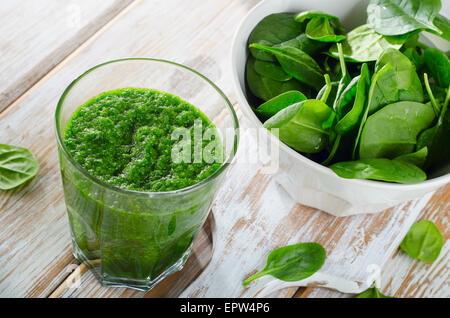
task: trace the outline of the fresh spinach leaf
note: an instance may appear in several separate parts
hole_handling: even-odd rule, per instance
[[[334,140],[333,145],[328,156],[321,164],[327,166],[333,159],[340,145],[341,140],[342,136],[338,134]]]
[[[423,90],[420,79],[417,74],[416,69],[412,62],[403,54],[399,51],[394,49],[386,49],[376,63],[375,72],[381,69],[384,65],[389,64],[392,66],[396,74],[395,78],[396,82],[396,87],[398,90],[398,101],[411,101],[422,102],[424,101]],[[371,112],[377,110],[372,108],[371,108]]]
[[[431,105],[432,105],[436,115],[438,117],[440,113],[440,108],[439,104],[435,98],[430,86],[428,76],[426,72],[424,75],[424,82],[426,89],[427,92],[429,96]]]
[[[412,164],[399,160],[392,160],[384,158],[372,158],[370,159],[362,159],[355,161],[350,161],[340,162],[330,165],[329,168],[335,172],[339,176],[343,178],[354,179],[367,179],[384,181],[408,184],[411,183],[416,183],[424,181],[427,177],[424,171]]]
[[[306,85],[312,86],[318,90],[323,86],[324,82],[322,70],[313,58],[301,50],[293,47],[270,47],[257,44],[251,44],[250,47],[254,47],[272,54],[276,57],[284,71]]]
[[[330,83],[331,87],[331,91],[328,96],[325,102],[326,103],[331,107],[332,107],[336,95],[338,84],[340,83],[335,81]],[[326,83],[318,93],[317,92],[316,99],[321,100],[323,100],[325,93],[328,89],[328,85]],[[328,103],[331,102],[331,105]]]
[[[352,93],[348,95],[354,96],[353,105],[351,109],[346,113],[344,113],[345,108],[347,101],[345,97],[347,95],[344,91],[344,97],[339,108],[341,111],[343,116],[336,125],[335,129],[338,134],[343,135],[352,130],[360,123],[366,104],[366,100],[368,93],[370,85],[370,72],[367,64],[363,64],[361,71],[361,75],[357,79],[357,84],[353,87],[355,87],[355,95]],[[353,92],[353,89],[349,90]]]
[[[339,102],[337,102],[341,100],[341,97],[344,93],[345,89],[351,82],[351,78],[348,73],[347,69],[343,55],[342,47],[341,43],[337,43],[337,47],[339,52],[339,59],[341,67],[341,78],[339,82],[335,98],[333,105],[333,111],[330,116],[322,125],[322,129],[327,129],[332,128],[336,120],[339,120],[340,116]],[[324,165],[328,165],[333,159],[339,147],[341,140],[341,136],[339,133],[334,139],[332,147],[328,156],[321,164]],[[332,137],[336,136],[334,130]]]
[[[441,33],[434,31],[431,30],[431,32],[435,34],[440,36],[448,41],[450,41],[450,20],[445,17],[441,15],[438,15],[434,20],[433,22],[436,27],[441,31]]]
[[[423,168],[427,158],[428,154],[428,147],[424,147],[419,150],[415,152],[407,154],[402,155],[395,158],[393,159],[395,160],[399,160],[401,161],[410,163],[420,168]]]
[[[314,17],[308,22],[305,33],[309,38],[316,41],[325,42],[339,42],[343,41],[346,37],[345,35],[337,35],[334,30],[328,18],[322,17]]]
[[[269,118],[263,125],[294,150],[305,153],[312,159],[325,165],[335,162],[359,159],[379,159],[388,160],[396,166],[405,165],[407,173],[405,179],[388,180],[381,161],[370,162],[371,166],[367,173],[374,175],[373,179],[395,182],[417,182],[427,177],[422,167],[432,176],[440,174],[450,168],[450,113],[447,106],[450,98],[447,89],[450,83],[450,64],[447,53],[432,49],[419,41],[419,33],[424,30],[448,38],[450,27],[449,19],[438,15],[441,5],[439,0],[429,0],[426,4],[416,0],[370,0],[368,23],[354,29],[346,34],[338,18],[320,11],[306,11],[295,15],[291,13],[274,14],[262,20],[253,31],[248,43],[252,55],[247,64],[247,82],[250,92],[266,102],[253,110],[263,119]],[[317,100],[305,99],[317,94]],[[430,104],[424,90],[424,86],[429,95]],[[324,86],[324,72],[327,80]]]
[[[356,159],[356,154],[359,143],[363,129],[368,117],[369,111],[371,105],[377,103],[384,102],[385,97],[390,95],[379,94],[379,91],[384,88],[383,84],[387,84],[385,90],[388,94],[391,88],[396,93],[397,89],[392,87],[392,85],[397,85],[394,79],[395,75],[395,71],[393,70],[392,66],[388,64],[374,74],[372,78],[368,96],[368,101],[363,112],[363,114],[355,140],[352,155],[352,160]],[[392,98],[397,96],[389,97],[387,98]],[[391,83],[391,85],[388,84]]]
[[[407,48],[403,53],[414,65],[416,67],[416,71],[419,73],[421,71],[425,64],[425,60],[423,55],[418,52],[416,48]],[[419,77],[420,78],[421,78],[420,74]]]
[[[309,11],[304,11],[299,13],[295,16],[295,20],[298,22],[302,23],[309,19],[319,18],[323,18],[328,20],[332,22],[336,27],[339,32],[343,33],[345,31],[344,30],[340,21],[338,17],[328,14],[318,10],[311,10]]]
[[[430,74],[435,80],[438,85],[442,87],[446,88],[450,86],[450,61],[448,57],[444,53],[437,49],[429,48],[424,51],[424,59],[427,66],[430,72]]]
[[[339,114],[338,103],[344,90],[351,81],[351,77],[349,76],[344,58],[343,52],[342,45],[341,43],[337,43],[339,58],[341,69],[341,78],[339,82],[337,91],[334,104],[333,105],[333,110],[338,114]]]
[[[407,233],[400,246],[402,250],[412,257],[425,262],[434,262],[438,257],[443,245],[443,237],[436,225],[432,222],[428,220],[423,220],[414,224]]]
[[[246,74],[247,82],[249,88],[253,95],[265,101],[267,101],[285,92],[295,90],[304,91],[304,87],[297,80],[293,79],[283,82],[273,80],[265,76],[262,76],[255,71],[254,66],[255,59],[250,55],[247,62],[246,70]]]
[[[39,163],[35,157],[28,149],[10,145],[0,144],[0,190],[7,190],[12,189],[21,185],[37,175],[39,168]]]
[[[331,93],[333,86],[329,75],[327,74],[324,75],[326,85],[325,83],[324,89],[319,100],[320,100],[324,103],[326,103]]]
[[[294,18],[296,14],[290,13],[277,13],[269,15],[259,22],[252,31],[248,40],[248,44],[258,43],[263,45],[270,46],[276,45],[294,38],[304,31],[304,28],[301,23],[296,22]],[[272,55],[266,52],[250,48],[250,51],[253,56],[258,59],[268,61],[273,61],[274,59]]]
[[[332,111],[326,104],[319,100],[311,99],[294,104],[280,111],[264,123],[264,127],[276,135],[283,142],[292,148],[298,151],[308,153],[316,153],[321,151],[327,146],[329,138],[329,131],[322,128],[322,123],[329,118]]]
[[[430,128],[423,131],[418,137],[416,149],[420,149],[426,147],[428,148],[428,155],[425,167],[432,167],[436,169],[445,164],[449,164],[450,158],[450,111],[448,108],[450,97],[450,87],[448,88],[446,98],[442,107],[441,107],[439,116],[436,124]]]
[[[258,113],[268,118],[270,118],[283,109],[293,104],[306,100],[307,98],[305,95],[298,91],[289,91],[279,95],[264,103],[259,106],[256,110]]]
[[[410,48],[417,48],[420,42],[419,43],[419,38],[420,32],[415,31],[411,33],[413,34],[408,34],[404,35],[407,39],[405,43],[403,45],[401,49],[402,51],[406,50]]]
[[[394,158],[401,155],[413,152],[416,147],[417,139],[419,133],[431,126],[435,119],[435,114],[433,108],[430,104],[424,104],[415,102],[404,101],[395,103],[386,106],[369,117],[366,122],[362,132],[359,153],[360,158]]]
[[[328,43],[311,40],[304,32],[296,37],[287,41],[281,43],[273,46],[274,47],[294,47],[301,50],[311,56],[315,55],[315,54],[319,53],[328,47]],[[275,60],[275,58],[272,59]]]
[[[368,114],[372,114],[387,105],[395,102],[399,100],[399,92],[397,80],[397,74],[394,67],[390,64],[386,64],[383,68],[376,72],[373,78],[378,79],[371,84],[372,93],[369,100],[368,109]],[[384,68],[385,72],[381,72]],[[377,76],[379,73],[379,77]]]
[[[289,282],[301,280],[311,276],[323,266],[326,258],[326,251],[320,244],[314,243],[301,243],[274,249],[269,255],[267,259],[267,263],[264,269],[248,278],[243,283],[244,287],[256,279],[266,275],[270,275],[278,279]]]
[[[327,102],[330,98],[330,96],[333,92],[333,85],[331,81],[329,74],[325,74],[325,81],[326,83],[323,89],[319,92],[318,96],[321,96],[318,99],[324,103],[328,105]],[[331,112],[330,117],[322,124],[322,128],[326,130],[330,128],[334,125],[336,114],[335,112]],[[335,95],[334,94],[333,101],[335,97]],[[337,90],[336,92],[335,94],[337,94]]]
[[[351,80],[342,92],[339,97],[335,101],[336,105],[336,109],[338,113],[339,117],[342,117],[344,113],[348,111],[348,108],[354,99],[356,95],[357,89],[357,85],[360,79],[360,74],[352,79]]]
[[[392,297],[383,295],[377,288],[376,286],[373,287],[367,290],[356,296],[354,297],[357,298],[394,298]]]
[[[370,26],[366,24],[358,27],[349,32],[346,39],[342,42],[344,55],[346,60],[352,62],[365,62],[376,61],[383,51],[389,48],[400,49],[406,40],[407,39],[396,37],[390,37],[379,34]],[[337,46],[333,45],[329,52],[332,56],[339,58]]]
[[[257,73],[261,75],[277,81],[287,81],[293,78],[291,77],[293,76],[288,75],[281,67],[273,62],[264,61],[260,60],[255,60],[254,64],[255,70]]]
[[[371,0],[367,8],[368,19],[368,23],[373,26],[378,33],[385,35],[402,35],[417,30],[431,30],[440,34],[441,32],[433,23],[433,21],[441,9],[441,0],[407,0]]]

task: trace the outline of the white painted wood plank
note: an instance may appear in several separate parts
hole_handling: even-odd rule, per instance
[[[0,111],[10,104],[64,58],[102,27],[107,22],[131,2],[133,0],[83,0],[71,1],[49,0],[2,0],[0,10]]]

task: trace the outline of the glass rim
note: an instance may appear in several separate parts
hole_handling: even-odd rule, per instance
[[[74,167],[90,180],[108,189],[125,194],[152,196],[161,196],[188,193],[206,184],[220,176],[231,163],[237,151],[239,140],[239,122],[233,106],[221,89],[205,76],[193,69],[184,65],[174,62],[168,60],[151,58],[143,58],[138,57],[134,58],[124,58],[107,61],[90,68],[79,76],[68,85],[59,99],[55,113],[55,119],[56,137],[58,145],[64,155]],[[199,182],[187,187],[175,190],[159,192],[140,191],[124,189],[110,184],[103,181],[90,173],[76,161],[69,153],[63,141],[62,135],[59,130],[60,114],[65,98],[70,91],[80,80],[93,71],[103,66],[119,62],[125,62],[127,61],[149,61],[169,64],[189,71],[204,80],[216,90],[225,102],[231,114],[234,125],[234,129],[233,148],[222,163],[220,167],[207,177]]]

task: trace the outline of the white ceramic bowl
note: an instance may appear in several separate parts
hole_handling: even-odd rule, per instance
[[[323,210],[333,215],[338,216],[378,212],[404,201],[420,197],[450,182],[450,174],[445,175],[416,184],[398,184],[374,181],[341,178],[328,168],[308,159],[281,142],[279,146],[279,168],[275,175],[276,179],[296,201],[302,204]],[[358,25],[365,24],[367,1],[349,0],[267,0],[262,2],[249,12],[237,30],[233,42],[231,58],[233,79],[239,104],[243,111],[254,127],[263,129],[262,124],[252,110],[246,98],[245,81],[245,64],[248,53],[247,42],[249,35],[258,22],[269,14],[281,12],[297,12],[314,9],[324,11],[340,17],[345,27],[349,30]],[[448,42],[436,40],[433,36],[432,40],[435,45],[442,49],[450,50]],[[275,137],[266,130],[263,134],[264,138],[271,138],[272,143]],[[443,8],[444,15],[448,16],[448,7]]]

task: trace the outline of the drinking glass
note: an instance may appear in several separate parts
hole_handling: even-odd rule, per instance
[[[58,103],[55,115],[56,123],[56,133],[65,200],[70,226],[74,256],[91,270],[103,286],[123,286],[144,290],[149,290],[165,277],[182,268],[190,253],[193,241],[201,228],[210,210],[211,205],[237,149],[238,141],[238,121],[232,105],[218,87],[201,74],[183,65],[163,60],[144,58],[131,58],[107,62],[91,68],[71,83],[63,93]],[[66,148],[63,140],[66,126],[79,106],[100,93],[125,87],[148,88],[173,94],[190,103],[203,112],[215,126],[223,146],[224,160],[220,167],[210,176],[198,183],[186,188],[165,192],[142,192],[122,189],[103,182],[89,173],[73,159]]]

